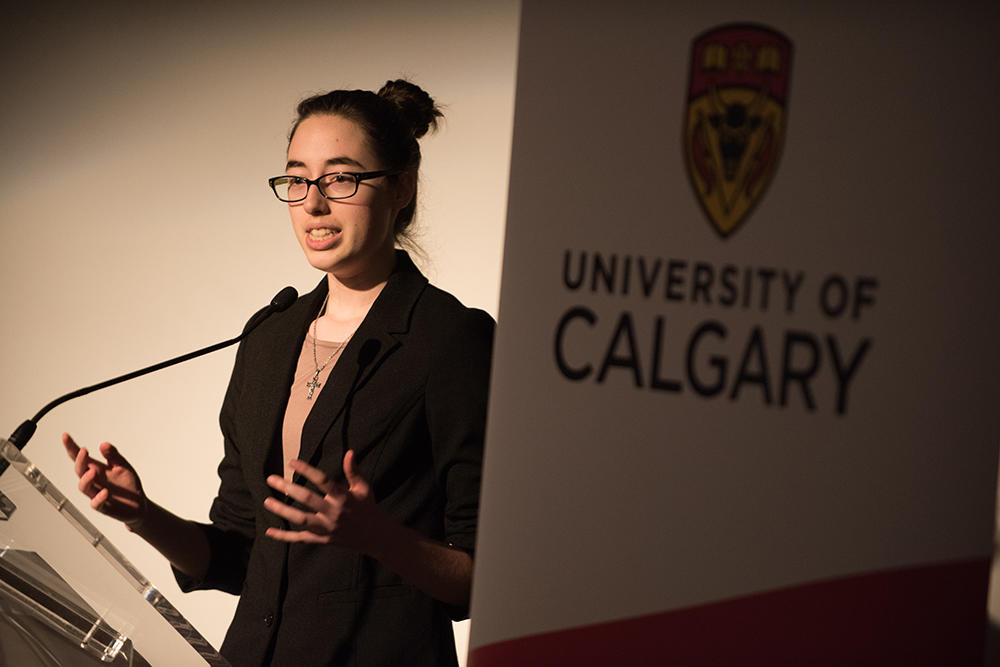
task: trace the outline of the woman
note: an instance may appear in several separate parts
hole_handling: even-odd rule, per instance
[[[487,313],[463,307],[455,298],[431,286],[397,245],[413,220],[420,154],[417,142],[441,115],[426,92],[406,81],[393,81],[378,91],[335,91],[302,101],[290,137],[285,174],[269,180],[273,190],[289,207],[293,230],[310,264],[326,274],[315,290],[259,326],[240,346],[220,418],[225,444],[220,487],[207,525],[181,519],[145,497],[137,474],[110,443],[100,445],[103,463],[63,435],[83,490],[94,508],[119,519],[169,558],[183,591],[215,587],[241,596],[221,651],[234,665],[454,664],[456,660],[450,620],[465,617],[469,605],[493,323]]]

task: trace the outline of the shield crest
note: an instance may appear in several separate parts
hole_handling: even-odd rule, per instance
[[[791,65],[792,44],[784,35],[768,27],[749,24],[731,24],[711,29],[693,39],[684,134],[685,160],[690,181],[703,210],[718,233],[726,238],[742,223],[760,200],[775,174],[785,134]]]

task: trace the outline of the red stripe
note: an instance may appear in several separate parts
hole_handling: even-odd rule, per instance
[[[512,665],[571,665],[575,667],[618,665],[674,665],[685,666],[808,665],[812,667],[870,666],[942,667],[982,666],[986,621],[986,604],[990,565],[989,558],[971,561],[915,567],[818,582],[695,607],[514,639],[476,648],[470,654],[469,667],[506,667]]]

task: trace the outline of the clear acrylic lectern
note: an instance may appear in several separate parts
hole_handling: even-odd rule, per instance
[[[0,484],[0,665],[34,666],[85,665],[145,666],[228,665],[226,661],[72,504],[15,446],[0,438]]]

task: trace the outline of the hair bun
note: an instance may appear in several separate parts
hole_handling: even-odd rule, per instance
[[[436,105],[433,99],[420,87],[408,81],[401,79],[387,81],[378,92],[378,96],[392,103],[398,111],[401,117],[411,127],[414,138],[418,139],[422,137],[432,128],[437,130],[437,119],[444,116]]]

